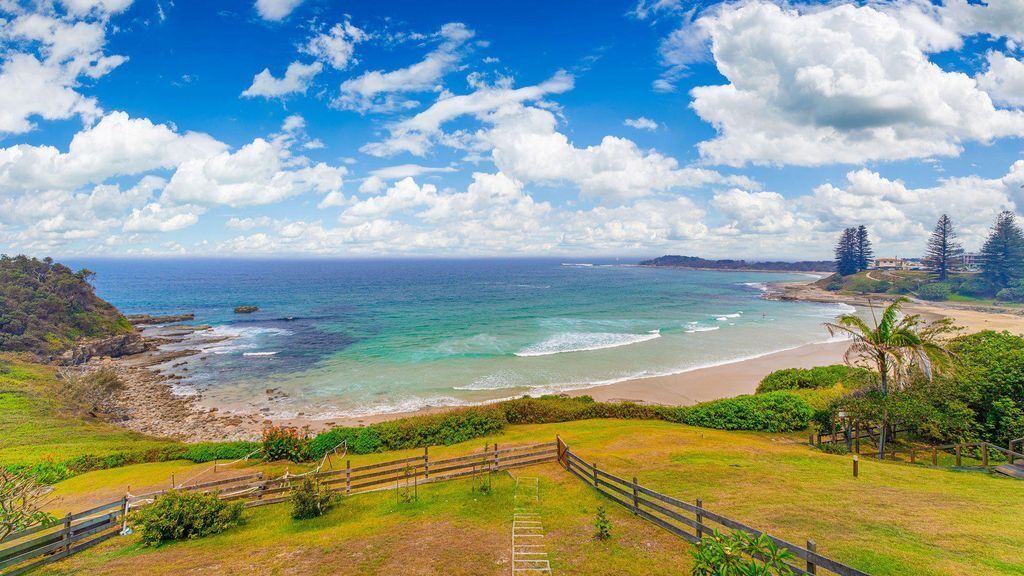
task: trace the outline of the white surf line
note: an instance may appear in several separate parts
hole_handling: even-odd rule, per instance
[[[512,547],[512,576],[540,574],[552,575],[544,540],[545,536],[541,516],[537,509],[539,502],[539,480],[535,477],[516,477],[516,485],[514,497],[514,508],[511,543]]]

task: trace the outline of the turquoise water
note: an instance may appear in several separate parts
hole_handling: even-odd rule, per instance
[[[256,261],[176,260],[118,261],[74,262],[97,271],[97,292],[128,313],[195,313],[199,322],[215,325],[213,333],[233,337],[220,343],[190,342],[204,352],[188,359],[178,391],[202,394],[204,404],[267,410],[274,416],[347,417],[412,410],[428,406],[468,404],[528,394],[550,393],[645,376],[667,374],[769,353],[827,339],[821,323],[849,309],[845,306],[763,300],[764,282],[804,279],[806,275],[652,269],[601,263],[567,263],[545,260]],[[254,315],[233,315],[234,305],[255,303],[261,310]],[[279,389],[286,397],[268,399],[267,388]]]

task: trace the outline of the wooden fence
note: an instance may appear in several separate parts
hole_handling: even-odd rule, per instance
[[[200,492],[215,492],[222,500],[243,501],[247,507],[278,503],[288,500],[294,483],[306,475],[290,475],[266,480],[261,472],[134,495],[130,494],[121,499],[64,518],[50,525],[38,525],[12,535],[0,545],[0,575],[14,576],[75,554],[119,534],[127,510],[145,506],[172,489]],[[344,468],[310,474],[329,490],[347,495],[385,489],[399,485],[431,483],[479,474],[554,461],[557,456],[555,442],[502,448],[495,444],[472,454],[431,461],[428,448],[419,456],[353,467],[349,460]]]
[[[817,575],[822,570],[842,576],[868,576],[865,572],[860,571],[818,554],[815,542],[809,539],[805,547],[801,547],[755,529],[704,508],[701,499],[691,504],[640,485],[634,476],[631,481],[619,477],[599,468],[596,463],[588,463],[573,452],[567,444],[557,439],[558,461],[565,469],[607,497],[631,511],[635,514],[692,543],[697,543],[718,529],[738,530],[754,536],[764,535],[771,540],[781,549],[790,551],[803,565],[788,564],[796,575]]]
[[[128,499],[123,498],[82,512],[68,515],[59,521],[48,525],[39,525],[11,535],[0,548],[0,570],[11,569],[2,573],[6,576],[14,576],[67,557],[87,549],[118,534]]]

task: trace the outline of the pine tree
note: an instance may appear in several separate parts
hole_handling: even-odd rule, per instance
[[[858,271],[863,271],[869,269],[873,256],[873,251],[866,226],[860,225],[856,231],[856,251],[857,267]]]
[[[964,250],[957,240],[949,215],[943,214],[939,219],[928,242],[924,263],[931,269],[933,274],[940,280],[945,280],[952,269],[956,268],[962,261]]]
[[[998,217],[990,235],[982,248],[980,255],[982,273],[997,289],[1006,287],[1013,281],[1024,277],[1024,234],[1016,222],[1012,211],[1003,211]]]
[[[848,228],[843,231],[835,248],[835,260],[837,272],[842,276],[854,274],[859,270],[857,234],[857,228]]]

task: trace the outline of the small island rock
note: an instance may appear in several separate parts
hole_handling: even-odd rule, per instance
[[[250,305],[245,305],[243,306],[238,306],[234,308],[234,312],[238,314],[242,314],[251,313],[258,311],[260,309],[256,306]]]

